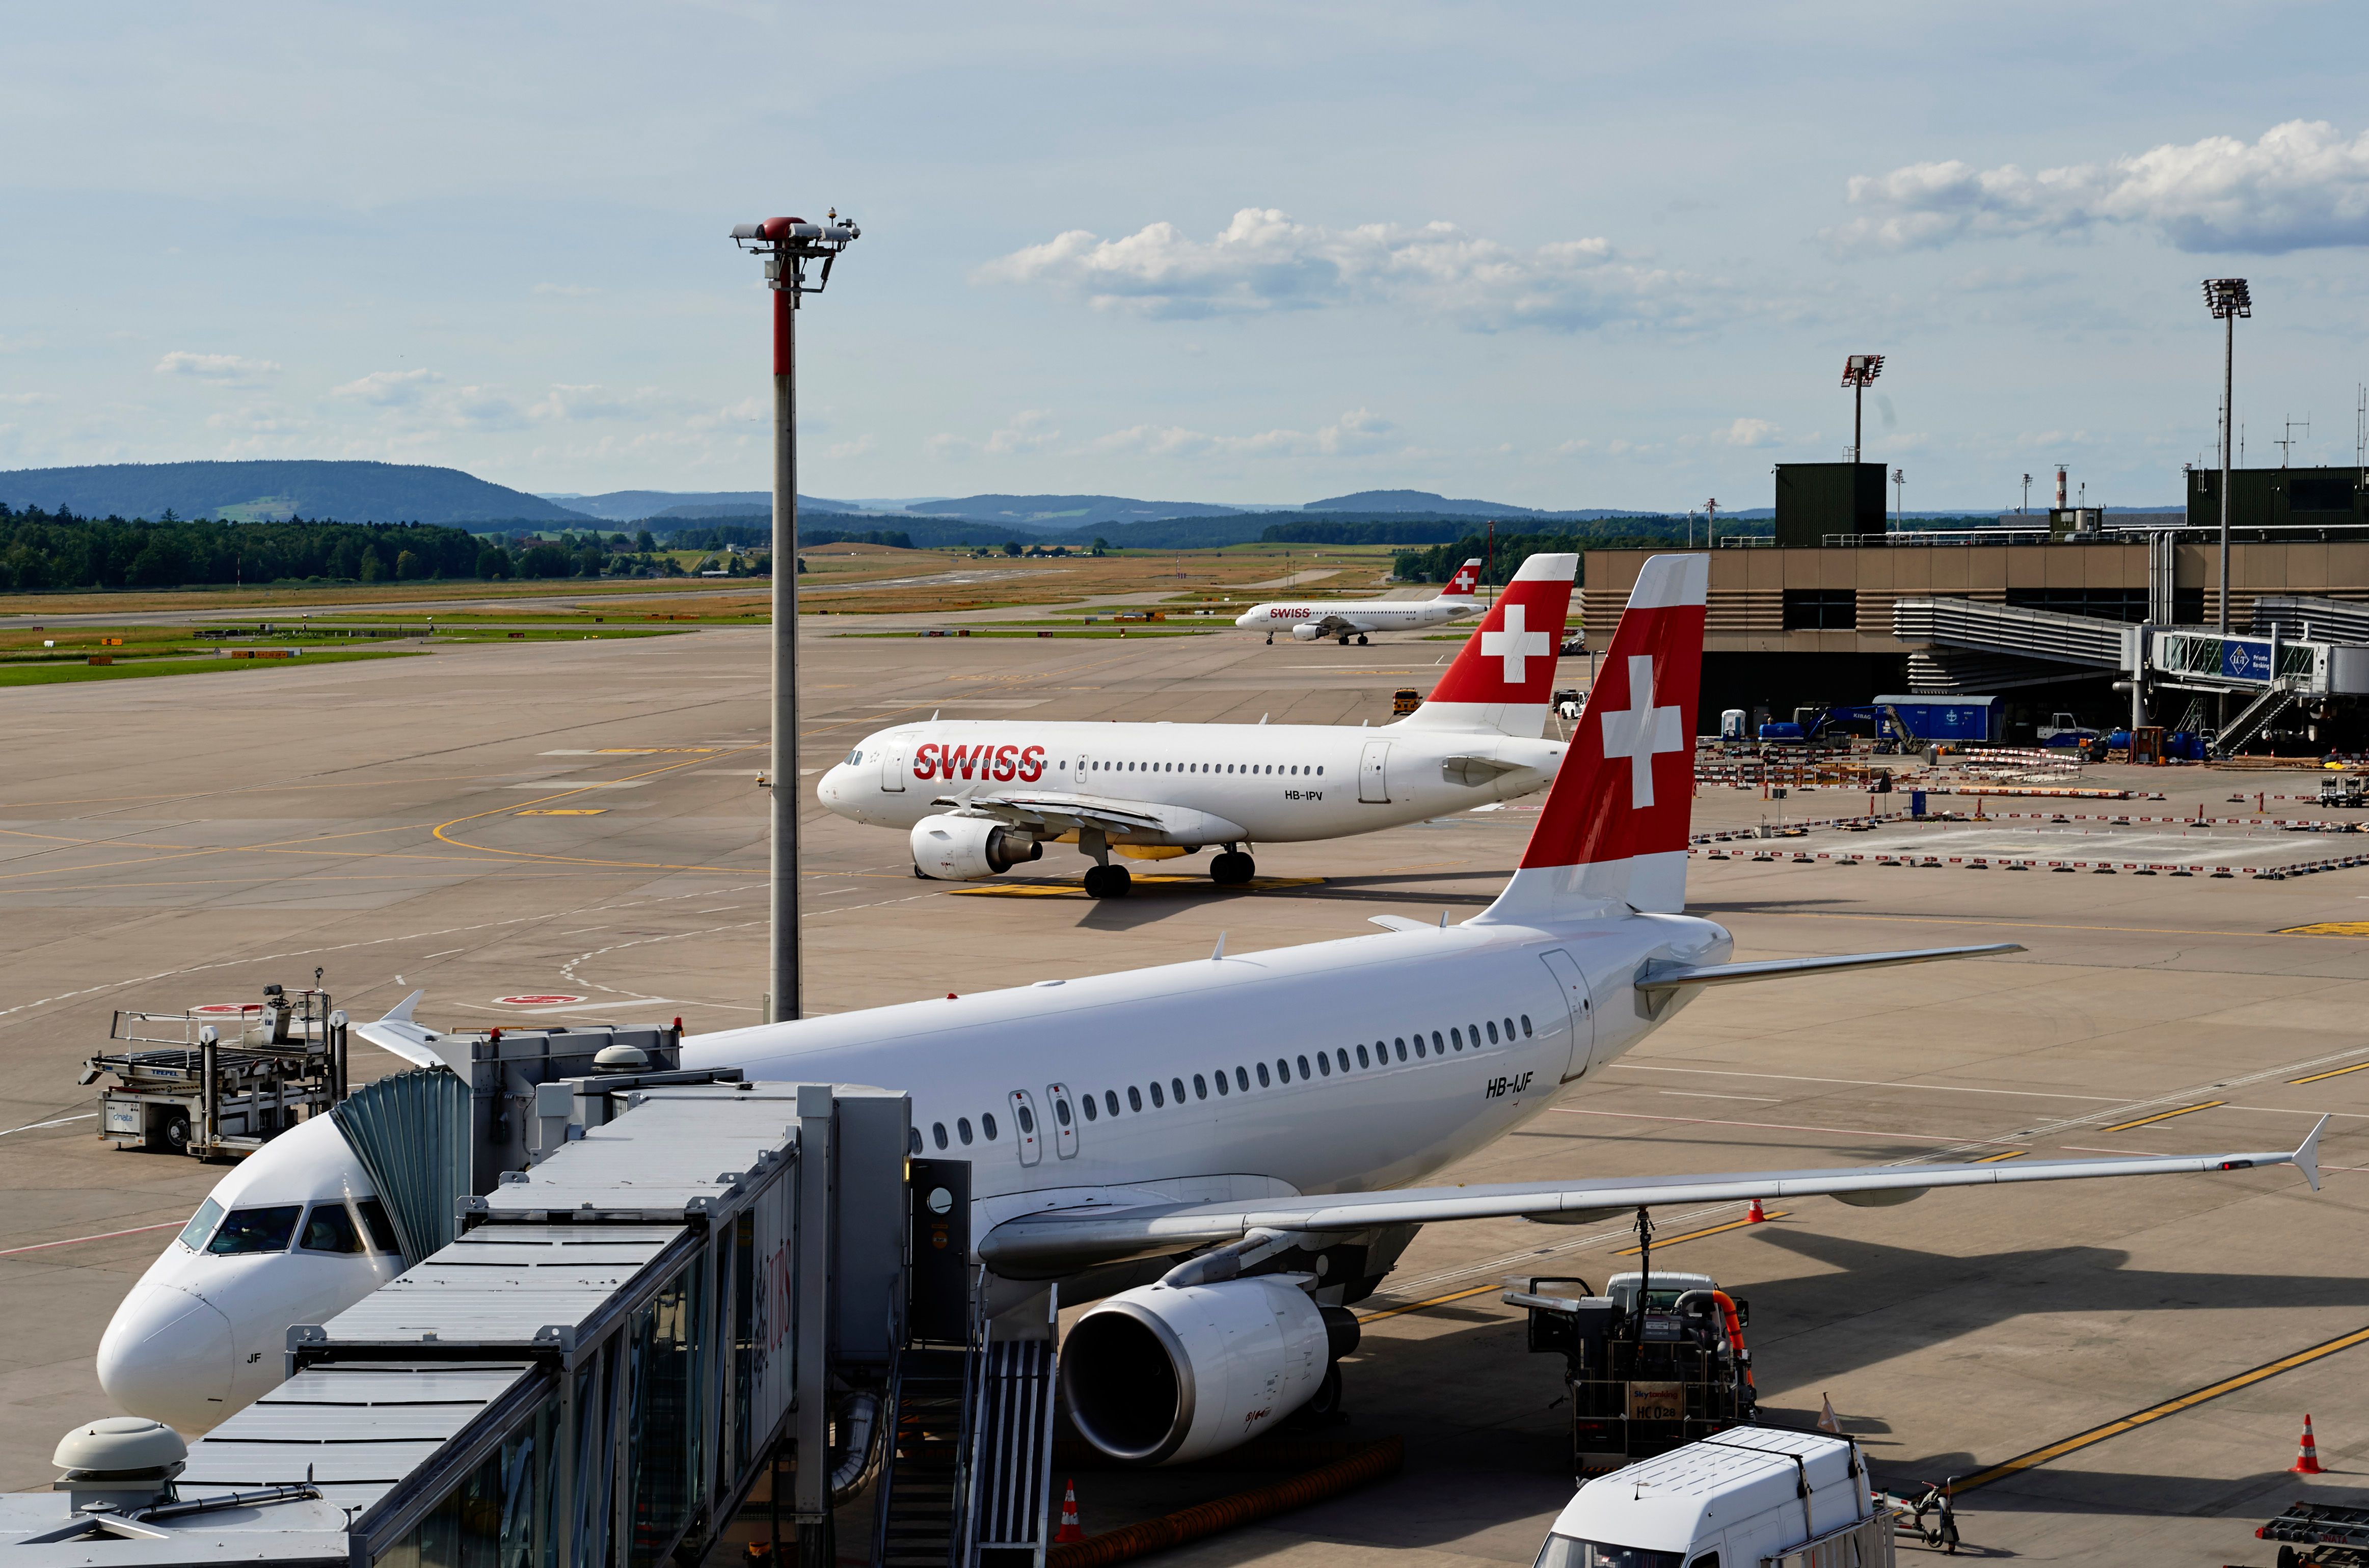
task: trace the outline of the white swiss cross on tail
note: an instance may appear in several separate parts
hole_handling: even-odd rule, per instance
[[[1658,753],[1688,750],[1681,708],[1675,705],[1652,706],[1654,660],[1649,657],[1631,657],[1627,659],[1630,706],[1623,710],[1606,712],[1602,717],[1602,753],[1607,761],[1624,757],[1631,761],[1631,809],[1643,810],[1654,806],[1653,759]]]
[[[1551,923],[1637,912],[1681,913],[1693,784],[1692,756],[1708,573],[1707,557],[1700,554],[1651,556],[1643,565],[1516,874],[1482,922]]]
[[[1555,651],[1553,640],[1546,632],[1527,630],[1525,606],[1517,601],[1506,603],[1500,629],[1482,629],[1479,640],[1482,658],[1502,659],[1502,677],[1506,685],[1519,687],[1524,683],[1527,658],[1551,657]]]

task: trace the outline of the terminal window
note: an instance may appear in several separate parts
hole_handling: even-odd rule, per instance
[[[2145,588],[2010,588],[2006,590],[2006,602],[2011,606],[2136,624],[2147,620],[2149,598]],[[2172,618],[2179,624],[2200,624],[2204,620],[2205,598],[2203,589],[2175,589]]]
[[[1855,589],[1785,589],[1783,595],[1783,628],[1788,631],[1823,629],[1853,630],[1857,623],[1857,595]]]

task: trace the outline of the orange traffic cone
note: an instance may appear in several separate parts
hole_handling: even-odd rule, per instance
[[[2306,1413],[2300,1441],[2297,1459],[2290,1470],[2290,1473],[2306,1474],[2317,1474],[2325,1473],[2318,1457],[2315,1436],[2310,1415]]]
[[[1757,1224],[1766,1222],[1767,1217],[1763,1206],[1762,1200],[1756,1196],[1751,1201],[1746,1219],[1746,1223]]]
[[[1054,1540],[1055,1544],[1082,1542],[1086,1539],[1081,1524],[1073,1478],[1068,1481],[1059,1527]]]

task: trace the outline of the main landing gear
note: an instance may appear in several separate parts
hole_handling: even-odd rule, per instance
[[[1130,873],[1123,866],[1109,864],[1098,864],[1086,869],[1082,882],[1083,889],[1089,897],[1098,899],[1122,898],[1127,895],[1131,882]]]
[[[1254,874],[1254,861],[1250,854],[1237,851],[1228,851],[1214,857],[1208,869],[1212,882],[1220,886],[1237,886],[1247,882]]]
[[[1362,634],[1357,636],[1356,641],[1359,647],[1368,646],[1368,640],[1367,635]]]

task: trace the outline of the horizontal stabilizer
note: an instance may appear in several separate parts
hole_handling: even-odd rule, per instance
[[[1890,967],[2026,951],[2020,944],[2005,943],[1977,945],[1700,966],[1658,963],[1648,965],[1636,982],[1637,990],[1649,993],[1672,991],[1686,987],[1709,986]]]

